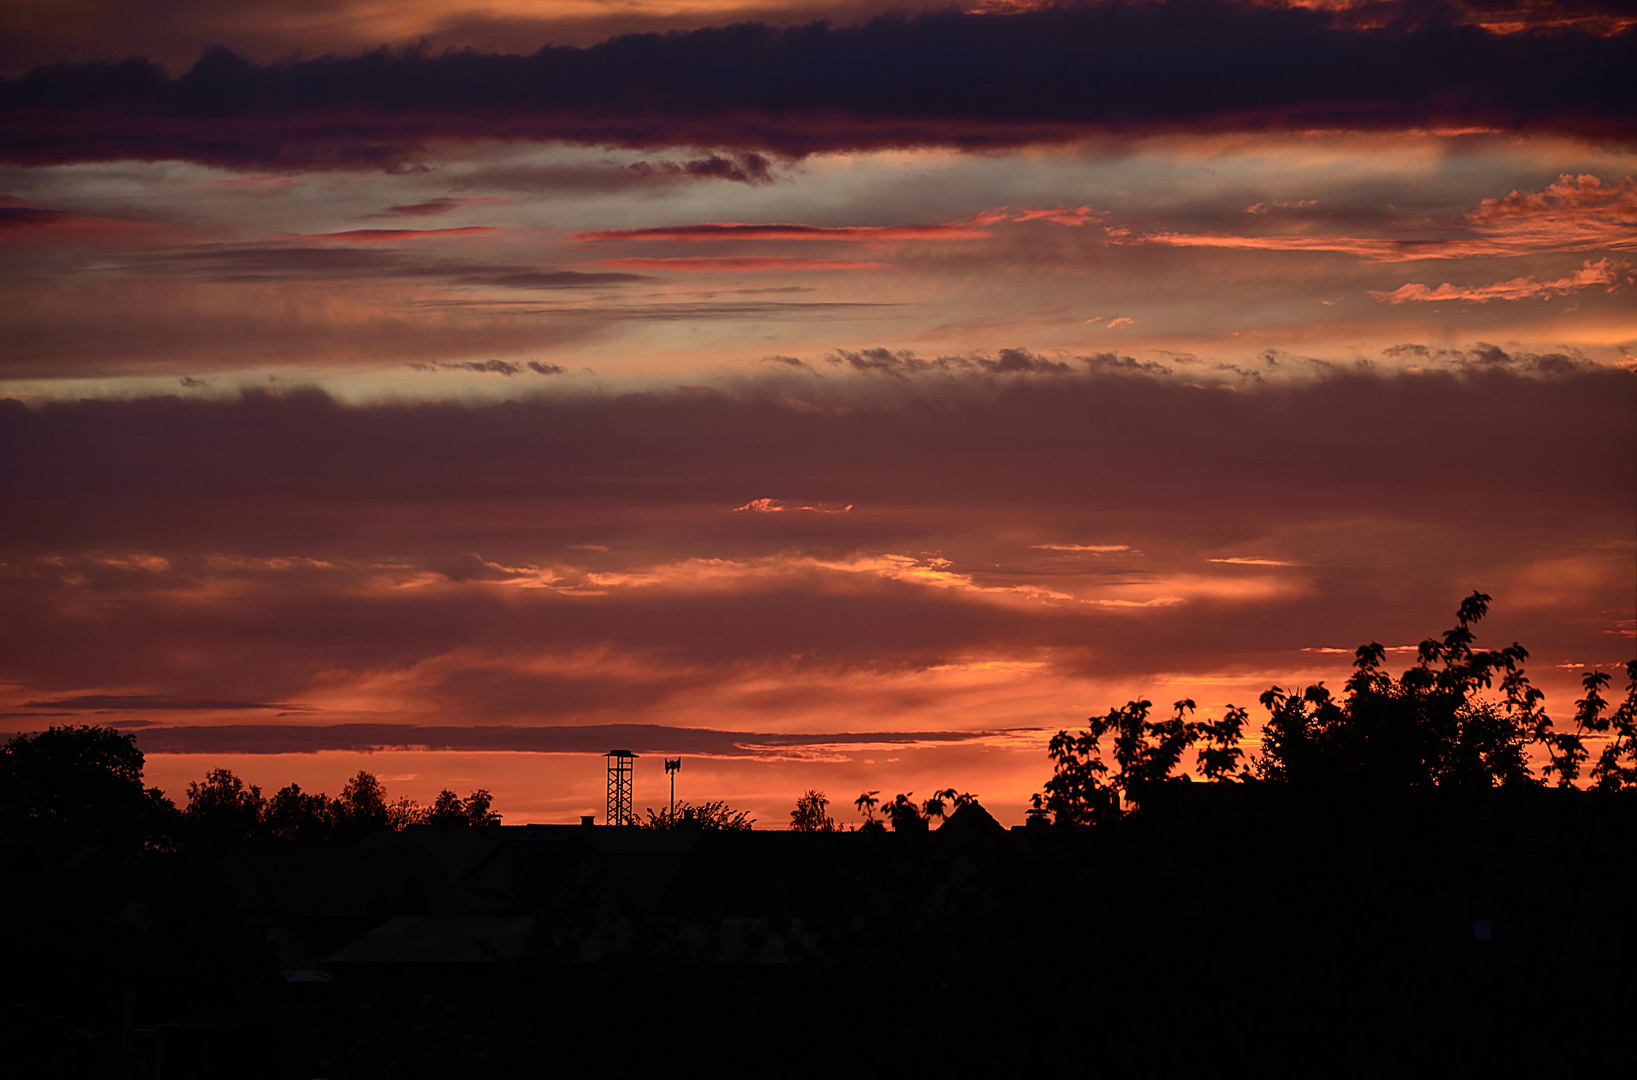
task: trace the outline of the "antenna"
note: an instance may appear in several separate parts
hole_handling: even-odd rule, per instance
[[[674,759],[664,759],[664,768],[669,777],[671,790],[670,807],[670,822],[673,828],[675,824],[675,776],[681,766],[681,757]]]
[[[618,749],[607,752],[607,801],[606,822],[611,826],[636,824],[632,809],[632,775],[636,754],[628,750]]]

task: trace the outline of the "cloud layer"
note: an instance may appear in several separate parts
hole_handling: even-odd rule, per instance
[[[423,156],[431,142],[479,138],[557,140],[632,147],[695,145],[798,156],[826,150],[935,145],[997,148],[1100,131],[1455,128],[1552,129],[1623,140],[1633,136],[1637,97],[1628,73],[1637,65],[1637,29],[1604,34],[1573,27],[1500,34],[1452,20],[1433,6],[1379,25],[1363,25],[1326,10],[1245,5],[1212,0],[1165,0],[1157,3],[1054,6],[1010,13],[933,13],[910,18],[889,15],[851,26],[811,25],[780,28],[758,24],[620,37],[586,48],[548,47],[531,56],[403,51],[257,65],[215,48],[175,79],[143,60],[45,67],[0,84],[0,159],[27,163],[177,159],[243,168],[391,168]]]

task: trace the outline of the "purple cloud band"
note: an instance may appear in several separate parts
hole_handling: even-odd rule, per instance
[[[848,27],[819,23],[782,29],[754,23],[668,34],[629,34],[586,48],[555,46],[527,55],[401,51],[254,65],[225,48],[210,49],[189,71],[173,79],[145,59],[45,67],[0,84],[0,160],[39,164],[91,160],[182,159],[236,168],[391,167],[416,158],[430,139],[489,138],[557,140],[636,147],[698,145],[800,155],[818,151],[914,145],[1000,146],[1095,132],[1436,127],[1567,130],[1623,140],[1637,131],[1637,27],[1602,35],[1576,28],[1546,28],[1502,35],[1460,22],[1456,10],[1437,3],[1407,7],[1385,24],[1362,27],[1349,15],[1210,0],[1050,7],[1013,14],[943,12],[916,17],[886,16]]]
[[[358,723],[330,725],[244,725],[151,727],[134,733],[144,753],[226,753],[249,754],[311,753],[322,751],[368,751],[416,746],[445,751],[514,751],[544,753],[603,753],[614,747],[645,753],[686,753],[716,756],[751,757],[784,750],[843,745],[902,745],[929,742],[956,743],[982,739],[996,732],[859,732],[828,734],[757,733],[634,724],[534,727],[509,725],[459,726],[428,726]]]

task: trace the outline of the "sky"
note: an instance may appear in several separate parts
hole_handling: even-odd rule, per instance
[[[0,731],[94,722],[134,733],[153,782],[177,799],[211,767],[228,767],[261,787],[335,791],[361,767],[419,801],[486,786],[509,823],[602,817],[606,749],[637,750],[636,806],[664,805],[663,756],[682,756],[678,798],[723,800],[778,828],[804,790],[823,789],[844,824],[859,792],[969,791],[1010,825],[1049,775],[1048,737],[1133,698],[1251,707],[1268,686],[1340,685],[1357,645],[1377,640],[1401,668],[1474,589],[1494,597],[1479,645],[1524,644],[1552,715],[1569,720],[1582,671],[1620,673],[1637,633],[1637,14],[1614,0],[1387,3],[1182,0],[944,5],[527,2],[17,0],[0,21]]]

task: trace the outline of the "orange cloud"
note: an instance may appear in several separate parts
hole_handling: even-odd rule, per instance
[[[1033,544],[1030,549],[1063,552],[1102,554],[1125,552],[1133,551],[1128,545],[1119,544],[1105,545],[1072,544]]]
[[[790,257],[747,257],[695,257],[655,258],[635,257],[601,260],[597,265],[691,272],[823,271],[894,270],[898,267],[887,263],[864,261],[813,259]]]
[[[927,225],[882,226],[820,226],[797,223],[755,223],[719,222],[688,225],[590,231],[577,234],[572,239],[582,242],[641,241],[665,241],[689,243],[725,241],[818,241],[880,243],[898,241],[960,241],[982,239],[993,235],[986,227],[995,224],[1041,221],[1075,228],[1109,216],[1087,205],[1076,207],[1023,208],[999,207],[959,221]]]
[[[1594,175],[1564,176],[1541,192],[1512,192],[1505,197],[1486,199],[1462,220],[1475,236],[1430,239],[1403,239],[1341,235],[1286,234],[1255,236],[1166,232],[1135,236],[1122,229],[1108,229],[1111,243],[1254,250],[1332,252],[1356,255],[1365,261],[1386,262],[1585,251],[1594,249],[1637,250],[1637,181],[1630,179],[1607,185]]]
[[[967,222],[924,226],[845,226],[833,227],[788,223],[757,224],[743,223],[710,223],[682,226],[603,230],[576,234],[573,239],[584,242],[601,241],[674,241],[687,243],[741,240],[765,241],[770,240],[862,242],[879,242],[901,240],[965,240],[986,238],[990,233]]]
[[[1407,302],[1442,302],[1461,301],[1484,303],[1494,300],[1548,299],[1596,285],[1614,286],[1618,281],[1617,270],[1627,265],[1604,258],[1596,262],[1586,261],[1582,269],[1569,276],[1549,282],[1527,277],[1520,277],[1483,286],[1458,286],[1446,282],[1434,288],[1421,283],[1408,283],[1391,292],[1370,290],[1370,295],[1376,299],[1395,305]]]
[[[847,513],[853,510],[853,504],[848,504],[843,507],[833,507],[821,505],[788,506],[782,500],[769,498],[759,498],[734,508],[734,512],[748,511],[762,513],[782,512],[792,510],[832,514]]]
[[[1476,228],[1512,243],[1538,250],[1580,250],[1603,247],[1629,249],[1637,246],[1637,182],[1630,178],[1616,184],[1604,184],[1596,175],[1563,175],[1542,192],[1511,192],[1506,197],[1485,199],[1467,219]]]

